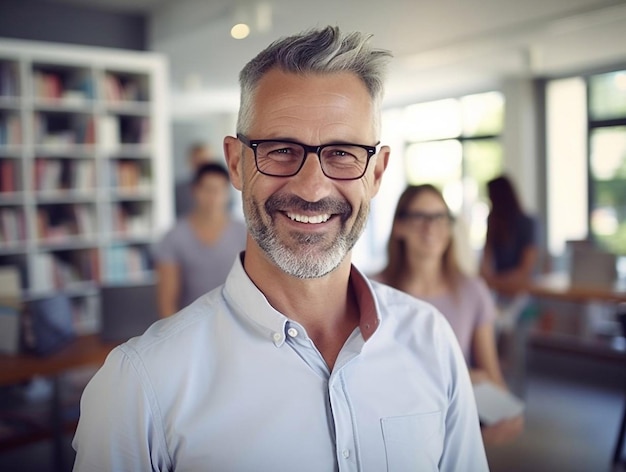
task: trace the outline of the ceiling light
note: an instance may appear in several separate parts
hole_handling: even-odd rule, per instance
[[[248,25],[244,23],[238,23],[231,28],[231,36],[235,39],[242,39],[246,38],[249,34],[250,33],[250,29]]]

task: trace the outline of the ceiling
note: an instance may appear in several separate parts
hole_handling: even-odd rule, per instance
[[[387,106],[493,87],[502,77],[554,74],[626,63],[626,0],[373,0],[117,0],[46,0],[105,9],[109,11],[143,13],[149,16],[151,49],[165,54],[169,57],[174,114],[179,116],[233,110],[237,105],[237,75],[242,66],[272,40],[307,28],[329,24],[338,25],[345,30],[358,30],[373,33],[373,45],[391,50],[394,54],[389,76],[386,99]],[[251,24],[252,32],[245,40],[233,40],[228,33],[236,20],[245,20]]]

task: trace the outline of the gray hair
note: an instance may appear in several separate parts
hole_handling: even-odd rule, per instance
[[[349,72],[356,74],[364,83],[372,99],[374,118],[374,130],[377,135],[380,131],[380,113],[383,94],[383,83],[386,66],[392,55],[390,51],[373,48],[367,43],[372,36],[357,32],[346,34],[341,33],[338,27],[329,26],[322,29],[314,29],[275,41],[244,66],[240,74],[241,98],[237,126],[238,132],[245,134],[251,126],[254,112],[252,104],[257,85],[265,73],[274,68],[278,68],[286,72],[302,74],[307,73],[326,73]]]

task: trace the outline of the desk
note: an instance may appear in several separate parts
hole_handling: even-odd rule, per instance
[[[52,378],[53,392],[51,400],[51,427],[52,431],[54,463],[57,471],[64,470],[63,447],[63,423],[62,419],[59,375],[66,371],[81,367],[101,365],[110,351],[114,348],[116,344],[102,343],[97,335],[81,336],[53,355],[42,357],[24,354],[15,356],[0,355],[0,385],[10,385],[26,381],[37,375]]]
[[[573,286],[570,282],[568,274],[564,273],[551,273],[537,278],[530,282],[527,288],[528,293],[536,297],[553,299],[570,302],[584,303],[594,301],[614,303],[626,303],[626,280],[617,281],[612,287],[580,286]],[[585,349],[590,352],[597,352],[608,359],[617,361],[622,363],[626,362],[626,350],[613,350],[603,346],[599,343],[587,341],[583,343]],[[622,450],[626,434],[626,400],[624,408],[612,459],[613,464],[620,463]],[[566,351],[573,352],[572,344],[566,339],[557,339],[557,346]],[[546,337],[538,338],[538,346],[546,342]]]
[[[16,356],[0,355],[0,385],[8,385],[26,381],[37,375],[46,376],[54,376],[68,370],[85,366],[102,364],[110,351],[114,348],[115,344],[102,343],[97,335],[90,335],[80,337],[53,355],[42,357],[21,354]]]
[[[613,302],[617,303],[626,302],[626,281],[620,281],[615,283],[613,287],[577,286],[573,286],[570,282],[568,274],[564,273],[550,273],[533,279],[527,286],[527,291],[532,295],[539,297],[558,299],[563,301],[580,302],[596,301]]]

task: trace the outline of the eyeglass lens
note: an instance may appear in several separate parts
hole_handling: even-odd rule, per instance
[[[413,213],[408,213],[403,215],[402,219],[413,223],[419,225],[426,225],[432,223],[439,226],[450,223],[452,221],[449,214],[444,212],[440,213],[431,213],[415,212]]]
[[[259,171],[268,175],[281,176],[289,176],[294,175],[300,170],[307,155],[307,149],[302,145],[295,143],[277,141],[261,142],[256,147],[256,158]],[[348,179],[362,177],[370,157],[367,149],[356,145],[344,144],[332,144],[323,146],[319,149],[318,154],[324,174],[331,178]]]

